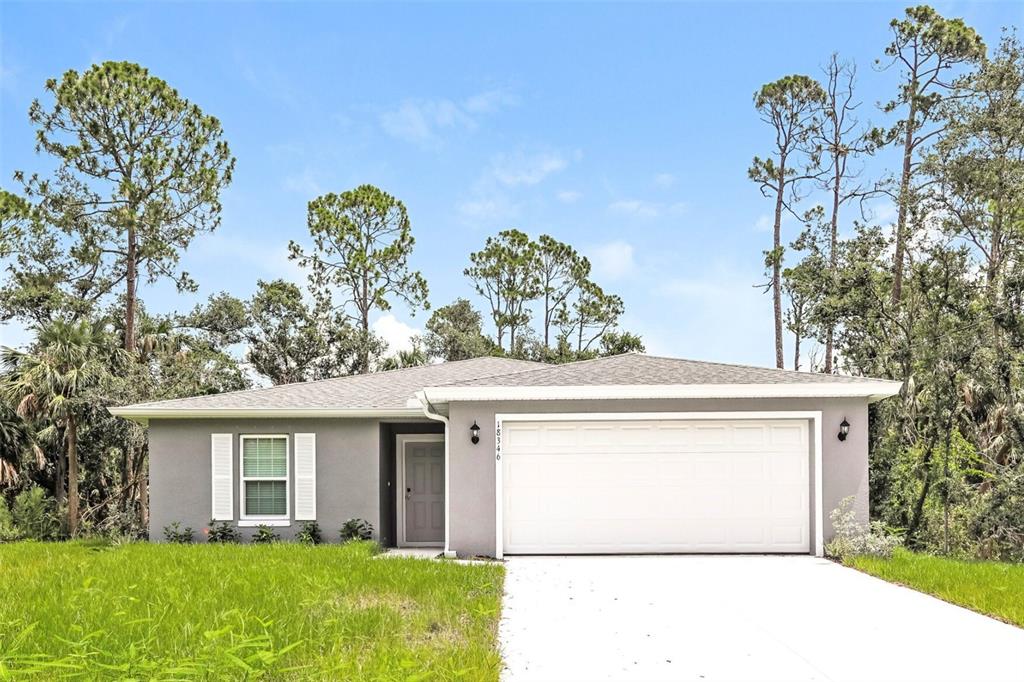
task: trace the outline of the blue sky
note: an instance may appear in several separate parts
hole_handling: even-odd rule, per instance
[[[305,203],[318,194],[372,182],[405,201],[418,243],[411,263],[427,277],[435,306],[473,293],[461,270],[487,236],[507,227],[554,235],[592,257],[597,282],[626,300],[625,327],[643,334],[650,352],[709,360],[769,365],[773,361],[770,299],[759,291],[770,204],[745,176],[752,155],[769,151],[770,136],[751,106],[752,93],[763,83],[796,71],[815,75],[833,50],[858,62],[862,117],[884,122],[876,103],[889,97],[897,75],[871,68],[889,40],[888,22],[905,4],[503,4],[389,5],[229,3],[210,4],[28,3],[0,3],[0,183],[9,188],[14,170],[46,171],[51,163],[35,154],[27,111],[46,79],[108,59],[140,62],[221,121],[238,164],[233,185],[223,194],[223,226],[196,240],[182,262],[201,287],[196,297],[180,297],[167,285],[146,286],[141,293],[151,311],[183,310],[221,289],[246,298],[259,279],[304,277],[286,257],[287,240],[305,238]],[[1024,4],[937,3],[945,16],[962,16],[994,45],[1002,27],[1022,23]],[[399,306],[375,327],[395,344],[426,320]],[[18,344],[25,332],[10,326],[0,329],[0,344]],[[884,221],[892,209],[876,205],[874,217]],[[790,221],[784,239],[794,238],[800,226]]]

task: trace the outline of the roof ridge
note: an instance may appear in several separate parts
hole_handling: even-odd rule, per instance
[[[292,388],[300,386],[307,386],[329,382],[339,382],[349,379],[387,374],[393,374],[410,370],[476,361],[483,359],[491,359],[507,361],[542,364],[534,361],[488,355],[450,361],[446,360],[438,363],[430,363],[357,374],[350,374],[319,379],[264,386],[193,396],[188,396],[147,401],[138,405],[154,405],[159,403],[211,396],[229,396],[244,393],[266,393],[278,389]],[[478,378],[488,378],[493,375],[484,375]]]
[[[475,377],[471,380],[481,380],[515,375],[552,368],[564,366],[571,363],[558,364],[546,363],[542,361],[522,360],[515,358],[500,358],[504,359],[527,363],[531,363],[540,366],[527,368],[518,371],[508,372],[502,372]],[[457,381],[447,382],[433,385],[437,387],[455,385],[467,379],[461,379]]]
[[[858,375],[805,371],[755,365],[740,363],[727,363],[718,361],[700,360],[689,358],[679,358],[654,354],[640,353],[633,351],[629,351],[631,352],[609,357],[617,357],[634,354],[665,360],[681,361],[726,367],[763,370],[788,374],[807,375],[830,376],[856,379],[877,380],[867,377]]]

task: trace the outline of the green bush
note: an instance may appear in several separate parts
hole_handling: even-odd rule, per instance
[[[178,544],[191,544],[193,541],[193,529],[190,527],[180,528],[180,522],[176,521],[164,527],[163,531],[165,540],[169,543]]]
[[[9,508],[5,500],[0,496],[0,542],[10,542],[19,538],[19,533],[15,525]]]
[[[262,524],[257,527],[257,529],[251,541],[254,544],[269,544],[280,541],[280,537],[269,525]]]
[[[58,534],[58,525],[54,501],[46,493],[42,488],[34,486],[23,491],[16,496],[12,511],[14,525],[21,536],[26,538],[38,540],[51,540]]]
[[[209,543],[239,543],[241,540],[241,535],[238,529],[231,523],[226,521],[218,523],[212,520],[209,528],[207,532]]]
[[[321,529],[316,521],[307,521],[302,524],[300,531],[296,534],[296,539],[299,543],[306,544],[317,545],[323,542]]]
[[[369,540],[372,538],[373,528],[369,522],[363,519],[357,518],[346,520],[340,531],[341,542],[346,542],[356,540]]]

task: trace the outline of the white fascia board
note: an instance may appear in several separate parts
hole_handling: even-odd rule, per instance
[[[425,388],[418,396],[425,394],[432,403],[472,401],[643,399],[765,398],[831,398],[854,397],[867,398],[870,403],[899,393],[901,382],[878,380],[874,381],[850,382],[763,384],[693,384],[671,385],[598,385],[576,386],[445,386]]]
[[[153,419],[168,418],[173,419],[196,418],[250,418],[273,417],[312,418],[321,417],[348,418],[392,418],[423,417],[421,408],[355,409],[323,408],[168,408],[137,406],[107,408],[112,415],[144,422]]]

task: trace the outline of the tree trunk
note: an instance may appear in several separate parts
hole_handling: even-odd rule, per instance
[[[363,334],[360,349],[360,374],[367,374],[370,372],[369,363],[369,340],[370,336],[368,319],[369,315],[369,298],[368,289],[369,287],[367,278],[364,276],[362,280],[362,298],[360,308],[361,321],[360,321]]]
[[[908,115],[904,141],[903,156],[899,196],[894,259],[894,275],[891,302],[897,305],[901,300],[904,263],[907,237],[907,218],[909,199],[912,160],[914,145],[913,139],[917,108],[915,99],[911,99],[910,108]],[[916,96],[917,87],[916,78],[911,82],[912,96]]]
[[[67,460],[65,449],[58,449],[55,468],[54,489],[54,496],[57,507],[59,508],[63,506],[66,500],[66,476],[67,468],[66,464]],[[63,437],[56,442],[62,442]]]
[[[136,333],[135,329],[137,284],[137,237],[134,225],[129,225],[128,232],[126,280],[125,330],[124,349],[129,352],[134,352],[136,348]]]
[[[801,334],[797,331],[794,335],[795,339],[794,346],[794,370],[799,372],[800,368],[801,339]]]
[[[784,200],[785,182],[785,161],[781,160],[780,164],[775,211],[773,243],[772,291],[773,297],[776,367],[784,370],[783,339],[783,319],[781,289],[781,258],[779,253],[781,245],[781,224]]]
[[[148,483],[148,457],[144,451],[139,473],[138,477],[140,518],[142,526],[148,530],[149,525],[149,506]]]
[[[837,266],[838,222],[841,188],[841,172],[840,159],[837,152],[834,162],[834,172],[833,203],[831,220],[829,260],[830,264],[830,281],[834,284]],[[834,321],[830,320],[826,332],[824,373],[833,374],[834,336]],[[837,139],[835,144],[837,151],[839,148],[839,141]]]
[[[544,343],[545,349],[549,349],[549,332],[551,320],[551,312],[549,308],[550,300],[549,287],[545,286],[544,303],[545,310],[544,331]]]
[[[928,445],[922,460],[922,464],[924,468],[924,479],[921,491],[914,505],[911,519],[907,530],[906,537],[907,545],[912,548],[916,546],[916,535],[919,529],[923,516],[923,511],[926,500],[930,491],[932,481],[931,472],[931,460],[934,448],[934,443],[932,440]]]
[[[77,424],[74,417],[68,418],[66,438],[67,442],[68,468],[68,533],[71,538],[76,536],[78,527],[79,507],[79,499],[78,480],[79,470],[77,442]]]
[[[944,479],[943,489],[944,517],[944,553],[948,556],[950,551],[949,534],[949,522],[950,468],[949,463],[951,444],[952,420],[952,408],[951,406],[949,418],[947,422],[945,438]]]

